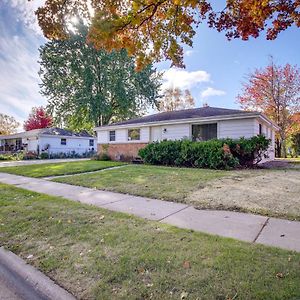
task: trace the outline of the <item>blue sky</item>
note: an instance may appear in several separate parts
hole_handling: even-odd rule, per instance
[[[194,47],[185,50],[185,58],[186,69],[182,70],[175,69],[169,70],[170,62],[164,62],[157,65],[158,70],[165,70],[164,86],[174,85],[184,89],[189,87],[195,99],[197,108],[206,102],[211,106],[216,106],[232,108],[237,108],[236,97],[247,74],[256,68],[264,67],[268,63],[270,54],[274,57],[275,62],[279,64],[287,63],[300,65],[300,30],[296,28],[291,28],[284,32],[274,41],[267,41],[262,34],[260,38],[247,41],[235,40],[228,42],[223,33],[219,33],[202,25],[197,31],[194,41]],[[45,105],[48,101],[39,94],[38,59],[38,47],[46,41],[43,37],[35,19],[34,10],[43,0],[37,0],[29,2],[25,0],[1,0],[0,5],[0,112],[12,115],[22,123],[27,116],[33,106]]]

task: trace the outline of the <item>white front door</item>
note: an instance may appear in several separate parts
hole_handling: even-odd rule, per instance
[[[162,134],[161,131],[162,130],[160,126],[154,126],[156,127],[151,127],[151,142],[157,141],[161,141]]]

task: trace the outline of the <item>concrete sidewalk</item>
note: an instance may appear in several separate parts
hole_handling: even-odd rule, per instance
[[[257,215],[225,211],[198,210],[188,205],[165,201],[105,191],[96,190],[88,188],[53,182],[42,179],[37,179],[2,173],[0,173],[0,182],[9,184],[29,190],[50,195],[63,197],[67,199],[104,208],[110,210],[132,214],[146,219],[158,221],[179,227],[221,236],[233,238],[252,243],[258,243],[296,251],[300,252],[300,222],[277,219]]]

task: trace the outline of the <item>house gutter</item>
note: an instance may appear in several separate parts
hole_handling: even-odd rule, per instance
[[[185,123],[187,124],[196,123],[202,123],[204,124],[209,122],[227,120],[233,120],[246,119],[258,117],[269,124],[270,124],[278,130],[278,126],[261,113],[254,112],[252,113],[248,113],[244,115],[239,115],[235,114],[216,117],[216,116],[209,117],[195,118],[182,119],[165,121],[151,122],[138,123],[118,125],[107,125],[99,127],[94,128],[95,131],[113,130],[118,129],[122,129],[141,127],[158,126],[169,125],[173,125]]]

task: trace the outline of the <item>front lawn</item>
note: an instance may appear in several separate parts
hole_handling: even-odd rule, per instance
[[[283,218],[300,220],[300,174],[298,169],[291,168],[278,170],[265,170],[261,169],[251,170],[227,171],[221,171],[202,169],[161,167],[144,165],[140,166],[131,165],[118,169],[114,169],[101,173],[75,175],[71,177],[53,179],[54,181],[94,188],[149,197],[154,198],[179,202],[189,204],[201,209],[215,209],[230,210],[254,213]]]
[[[228,173],[225,171],[220,171],[204,169],[180,168],[140,165],[131,165],[118,169],[107,170],[105,173],[97,174],[98,173],[90,174],[75,175],[71,177],[54,179],[54,181],[63,182],[75,185],[79,185],[88,187],[138,195],[148,197],[183,202],[189,193],[195,190],[201,189],[205,187],[208,181],[224,176]]]
[[[74,162],[53,163],[32,165],[28,165],[13,167],[2,167],[0,170],[2,172],[19,175],[38,178],[40,177],[55,176],[73,174],[86,172],[95,171],[115,166],[118,166],[124,164],[120,162],[89,160]]]
[[[298,299],[300,292],[299,280],[300,276],[300,254],[260,245],[255,245],[181,229],[156,222],[147,221],[124,214],[111,212],[101,209],[58,198],[27,191],[0,183],[0,244],[14,252],[55,280],[59,284],[81,299],[239,299]]]

